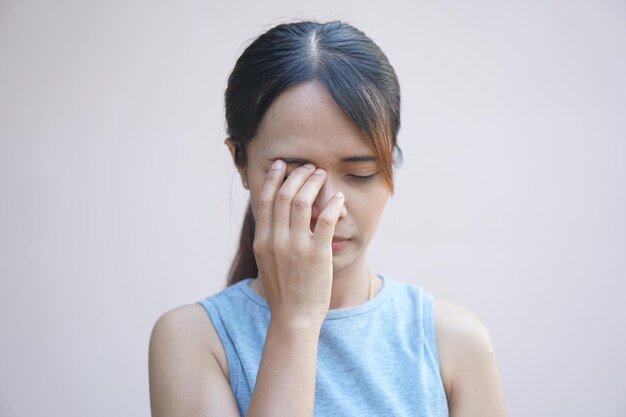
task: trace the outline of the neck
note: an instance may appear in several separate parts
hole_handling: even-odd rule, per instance
[[[361,256],[348,266],[340,270],[334,269],[333,276],[332,291],[330,305],[330,309],[344,308],[360,304],[368,301],[369,297],[370,273]]]

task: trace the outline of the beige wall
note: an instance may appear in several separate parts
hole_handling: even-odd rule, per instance
[[[390,203],[369,252],[374,271],[423,286],[436,296],[462,304],[477,313],[490,328],[502,374],[509,416],[619,417],[625,415],[626,337],[625,333],[626,209],[626,6],[620,1],[459,2],[385,1],[252,2],[200,1],[157,2],[133,0],[105,2],[3,0],[0,11],[0,415],[10,417],[45,415],[66,417],[148,415],[147,350],[151,326],[161,313],[180,304],[191,303],[222,289],[240,227],[245,197],[225,146],[222,100],[226,77],[247,41],[286,17],[340,18],[357,25],[381,45],[399,74],[403,96],[403,123],[400,139],[406,162],[397,175],[397,193]]]

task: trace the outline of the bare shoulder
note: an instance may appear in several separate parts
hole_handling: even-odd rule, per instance
[[[223,349],[218,336],[207,314],[199,304],[189,304],[167,311],[156,320],[150,337],[149,350],[149,374],[151,407],[153,417],[162,416],[173,416],[210,415],[217,410],[229,411],[225,415],[236,415],[237,406],[219,356],[220,350],[223,356]]]
[[[434,299],[433,303],[435,322],[438,344],[448,352],[460,353],[469,349],[473,351],[489,354],[493,353],[493,347],[491,338],[487,328],[483,322],[475,313],[464,307],[446,300]],[[462,360],[463,355],[459,355],[462,357],[455,357],[450,359]]]
[[[153,328],[151,338],[151,344],[155,343],[166,344],[179,349],[192,349],[200,356],[212,356],[217,360],[225,376],[228,377],[228,370],[225,353],[218,335],[212,323],[203,307],[197,304],[187,304],[170,310],[162,314],[156,322]]]
[[[503,416],[504,412],[500,379],[495,358],[495,353],[492,340],[486,325],[475,313],[460,305],[445,300],[433,299],[433,305],[435,326],[442,378],[451,408],[451,416],[458,414],[463,410],[463,415],[476,415]],[[490,399],[480,404],[474,403],[472,399],[480,397]],[[476,410],[479,414],[467,413],[467,409]]]

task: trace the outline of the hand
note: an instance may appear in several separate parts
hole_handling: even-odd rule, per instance
[[[313,233],[310,228],[312,205],[326,178],[325,170],[317,169],[311,164],[305,164],[293,170],[283,184],[286,166],[282,160],[276,160],[270,170],[256,204],[256,223],[253,249],[263,286],[265,296],[271,311],[272,318],[292,323],[321,324],[329,310],[333,276],[332,255],[332,238],[344,201],[344,195],[338,192],[328,203],[319,215]]]

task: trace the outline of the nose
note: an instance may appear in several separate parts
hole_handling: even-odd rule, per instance
[[[313,231],[316,223],[319,216],[327,206],[330,201],[337,192],[341,190],[336,185],[330,175],[327,175],[326,180],[322,186],[312,206],[311,217],[311,231]],[[339,221],[347,216],[347,196],[344,191],[344,204],[341,209]]]

